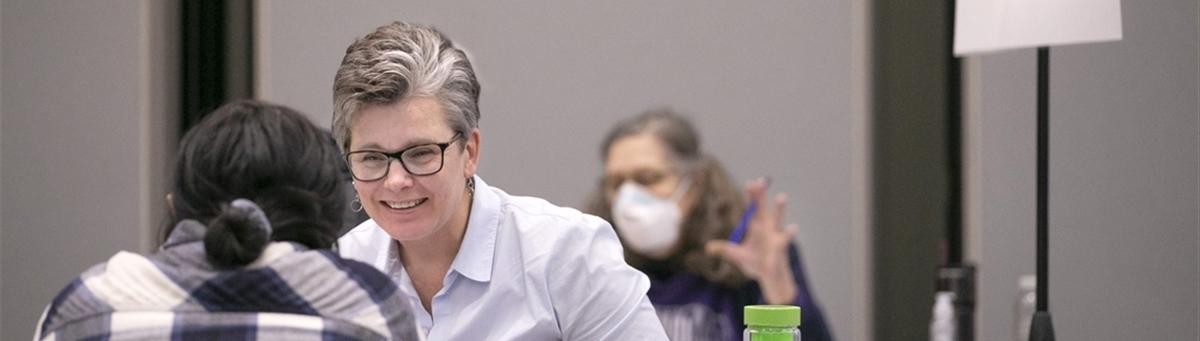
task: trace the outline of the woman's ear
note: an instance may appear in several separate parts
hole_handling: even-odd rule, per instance
[[[174,203],[174,193],[167,193],[165,197],[166,204],[168,209],[168,212],[172,220],[177,220],[177,216],[176,209]]]
[[[469,178],[475,176],[480,158],[481,140],[481,133],[478,128],[474,128],[467,137],[465,143],[465,155],[467,156],[463,176]]]
[[[690,183],[687,191],[679,203],[681,211],[685,216],[690,215],[692,211],[699,202],[701,194],[706,190],[704,185],[706,181],[705,176],[707,175],[702,169],[698,169],[692,173],[689,179]]]
[[[708,175],[705,167],[702,167],[696,170],[695,170],[693,174],[691,179],[692,183],[691,186],[699,188],[702,187],[705,182]]]

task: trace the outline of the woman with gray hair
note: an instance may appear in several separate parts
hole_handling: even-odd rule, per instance
[[[482,142],[478,126],[480,86],[465,52],[432,27],[396,22],[379,28],[349,46],[334,80],[333,134],[345,154],[357,194],[353,209],[364,209],[371,218],[338,239],[341,255],[369,263],[393,277],[416,314],[420,329],[431,340],[662,340],[667,338],[646,295],[649,285],[647,277],[624,262],[618,237],[604,220],[536,198],[511,195],[487,184],[476,174]]]
[[[799,249],[793,239],[797,226],[783,226],[784,202],[782,196],[768,202],[765,178],[746,183],[745,194],[754,204],[748,204],[720,162],[701,148],[701,136],[687,118],[668,108],[649,110],[615,124],[601,144],[600,153],[604,174],[589,200],[588,212],[612,221],[625,247],[627,261],[650,276],[651,286],[648,294],[668,335],[674,340],[742,340],[743,306],[758,304],[788,304],[802,308],[801,332],[804,341],[827,341],[832,339],[815,296],[808,286]]]

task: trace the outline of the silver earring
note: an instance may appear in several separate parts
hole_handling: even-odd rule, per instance
[[[469,192],[469,194],[473,195],[475,191],[475,182],[473,177],[470,177],[466,179],[466,186]]]
[[[363,206],[357,194],[356,194],[351,204],[351,208],[353,212],[360,212],[363,210]]]

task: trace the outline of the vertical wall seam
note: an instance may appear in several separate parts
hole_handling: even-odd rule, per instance
[[[153,223],[151,191],[153,181],[157,178],[153,173],[151,165],[153,136],[151,121],[153,117],[151,99],[151,84],[153,80],[151,66],[151,30],[152,22],[150,6],[152,0],[143,0],[138,3],[139,20],[138,31],[138,66],[139,70],[138,81],[138,175],[137,204],[138,216],[138,247],[143,253],[153,250]]]
[[[270,69],[268,64],[270,51],[269,47],[270,35],[269,24],[270,14],[268,10],[271,7],[270,0],[260,0],[254,2],[252,6],[254,14],[251,25],[253,29],[254,39],[253,46],[254,50],[251,54],[253,59],[253,71],[252,69],[254,86],[251,90],[251,94],[254,98],[266,100],[272,100],[271,87],[270,89],[271,79]]]
[[[0,165],[0,316],[4,316],[3,287],[3,259],[7,259],[7,257],[2,257],[3,249],[3,241],[4,227],[3,218],[4,214],[3,203],[3,193],[8,193],[9,191],[3,189],[3,167]],[[2,95],[0,95],[0,160],[4,160],[3,145],[2,137],[4,113]],[[2,70],[3,60],[3,53],[0,53],[0,88],[2,88],[3,80],[3,74]],[[3,332],[3,320],[0,320],[0,336],[5,335]],[[0,29],[0,42],[3,42],[3,36],[2,29]],[[3,51],[2,43],[0,43],[0,51]],[[1,10],[0,12],[0,18],[4,17]],[[0,27],[2,27],[2,20],[0,20]],[[0,7],[3,7],[1,3]]]
[[[851,308],[853,317],[851,339],[861,341],[871,340],[873,328],[873,280],[872,275],[873,261],[871,232],[872,220],[872,194],[873,188],[871,148],[872,144],[871,121],[871,59],[871,2],[867,0],[853,0],[851,4],[851,72],[852,150],[852,211],[851,215],[852,271]]]
[[[963,88],[964,108],[963,114],[964,120],[964,161],[963,168],[966,186],[964,190],[965,203],[964,204],[965,222],[967,253],[963,258],[975,264],[983,264],[983,209],[982,203],[983,193],[983,174],[982,155],[983,149],[982,82],[981,61],[979,57],[967,57],[963,59],[965,80]],[[977,280],[978,285],[982,286],[987,284]]]

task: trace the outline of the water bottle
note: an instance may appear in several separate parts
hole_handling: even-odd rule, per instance
[[[1037,296],[1037,277],[1034,275],[1022,275],[1019,280],[1019,291],[1017,299],[1014,306],[1014,341],[1028,341],[1030,334],[1030,330],[1033,316],[1036,310]]]
[[[946,291],[940,291],[936,293],[934,306],[932,310],[933,316],[930,325],[930,341],[954,341],[956,338],[956,325],[954,307],[954,302],[955,293]]]
[[[799,328],[801,321],[801,311],[799,307],[787,305],[752,305],[744,307],[744,318],[746,327],[743,333],[743,341],[800,341],[801,335]]]

